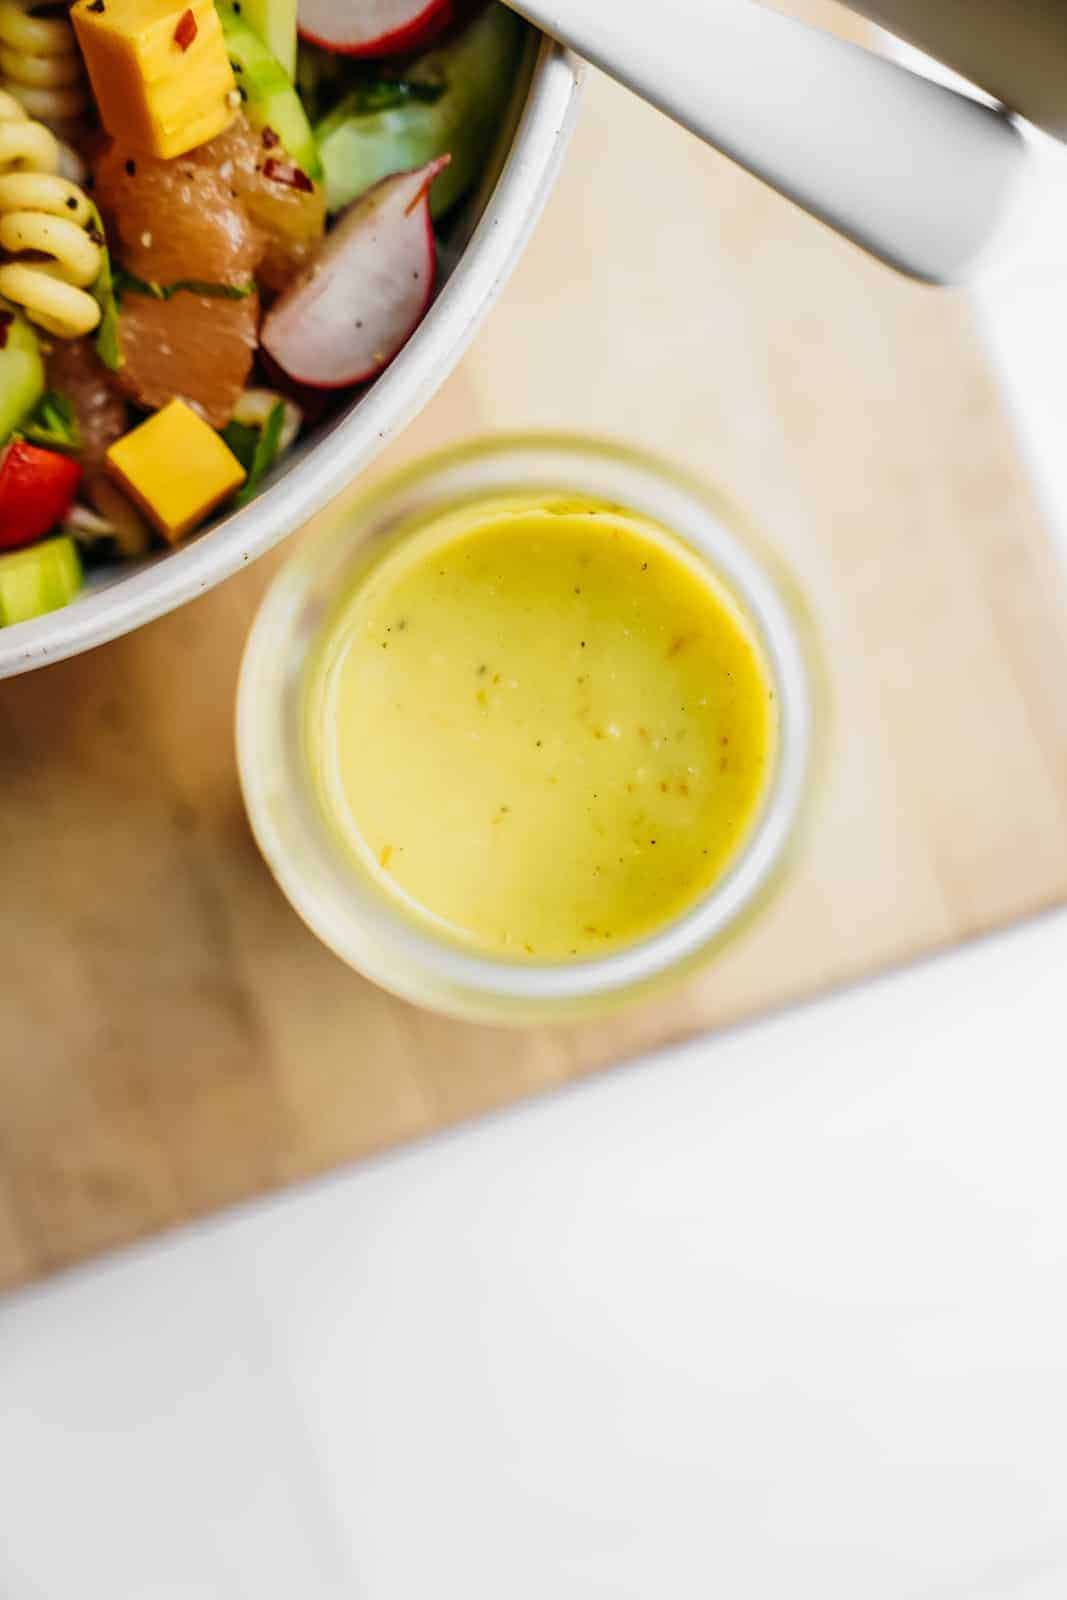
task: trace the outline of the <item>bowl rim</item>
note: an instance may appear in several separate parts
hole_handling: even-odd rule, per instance
[[[282,541],[334,499],[427,402],[453,370],[512,273],[549,197],[576,121],[582,66],[574,55],[548,38],[542,38],[517,126],[500,174],[467,244],[430,312],[398,357],[341,419],[252,504],[234,513],[193,543],[178,547],[153,564],[110,583],[62,609],[0,631],[0,678],[13,676],[74,655],[118,637],[194,599]]]

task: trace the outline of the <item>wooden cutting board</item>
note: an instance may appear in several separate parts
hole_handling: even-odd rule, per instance
[[[728,486],[786,553],[814,603],[837,698],[835,751],[806,861],[765,920],[697,983],[614,1022],[549,1031],[504,1032],[437,1021],[371,988],[315,943],[275,888],[252,845],[237,789],[231,731],[235,676],[247,624],[282,552],[174,615],[91,655],[0,685],[0,853],[5,939],[0,974],[0,1283],[12,1283],[544,1090],[655,1045],[752,1015],[1031,914],[1067,896],[1067,618],[1060,576],[963,299],[911,285],[866,259],[603,80],[594,77],[566,172],[525,261],[462,368],[387,458],[389,464],[476,431],[502,427],[576,427],[621,435],[662,450]]]

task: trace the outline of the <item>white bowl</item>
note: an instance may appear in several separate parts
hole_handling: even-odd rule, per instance
[[[69,607],[0,631],[0,677],[11,676],[78,653],[129,631],[195,598],[292,533],[351,481],[420,409],[454,368],[515,265],[550,192],[574,123],[581,70],[575,58],[548,40],[532,35],[507,131],[483,186],[450,233],[442,274],[444,285],[426,318],[397,359],[373,385],[301,444],[253,503],[216,521],[183,545],[136,564],[102,569]]]

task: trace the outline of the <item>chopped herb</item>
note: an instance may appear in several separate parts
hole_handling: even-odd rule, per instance
[[[245,505],[256,493],[260,483],[274,463],[285,418],[285,402],[280,400],[272,407],[261,430],[245,430],[258,433],[250,461],[244,461],[235,448],[234,452],[246,467],[247,475],[246,482],[235,497],[234,504],[239,507]],[[231,423],[222,435],[229,442],[230,430],[244,425]]]
[[[275,464],[286,419],[286,404],[280,399],[269,413],[261,432],[246,484],[238,494],[236,502],[240,506],[246,503],[257,491],[262,480]]]
[[[106,367],[113,371],[118,371],[121,361],[118,331],[118,305],[110,258],[99,213],[94,205],[91,210],[90,227],[98,234],[101,251],[101,261],[97,276],[89,291],[100,307],[102,315],[94,336],[94,344],[98,355]]]
[[[434,82],[397,78],[383,77],[357,84],[345,97],[338,109],[338,115],[371,115],[409,103],[435,104],[444,94],[448,86],[443,82]]]
[[[81,436],[73,406],[67,397],[54,391],[48,391],[42,397],[28,419],[21,425],[19,432],[31,443],[65,453],[75,453],[81,448]]]
[[[128,293],[137,294],[165,302],[181,291],[206,297],[233,300],[245,299],[255,292],[255,281],[250,279],[240,284],[228,284],[208,282],[194,279],[181,280],[165,285],[143,280],[119,267],[115,273],[114,285],[116,294],[120,297]]]
[[[260,433],[259,428],[231,420],[221,432],[225,442],[247,473],[251,470]]]

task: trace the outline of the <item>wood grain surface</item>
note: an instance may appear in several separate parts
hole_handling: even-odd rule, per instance
[[[749,1016],[1028,915],[1067,897],[1067,624],[1061,579],[963,300],[902,282],[595,75],[565,174],[526,259],[462,368],[388,456],[387,464],[487,428],[578,427],[630,438],[666,452],[725,484],[788,557],[814,606],[831,672],[836,710],[833,756],[804,863],[764,920],[695,984],[611,1023],[548,1031],[504,1032],[452,1024],[417,1012],[369,987],[313,941],[258,859],[241,809],[231,744],[235,675],[248,622],[280,553],[167,619],[94,653],[0,685],[0,825],[5,941],[0,986],[0,1282],[9,1284],[533,1094],[654,1045]]]

